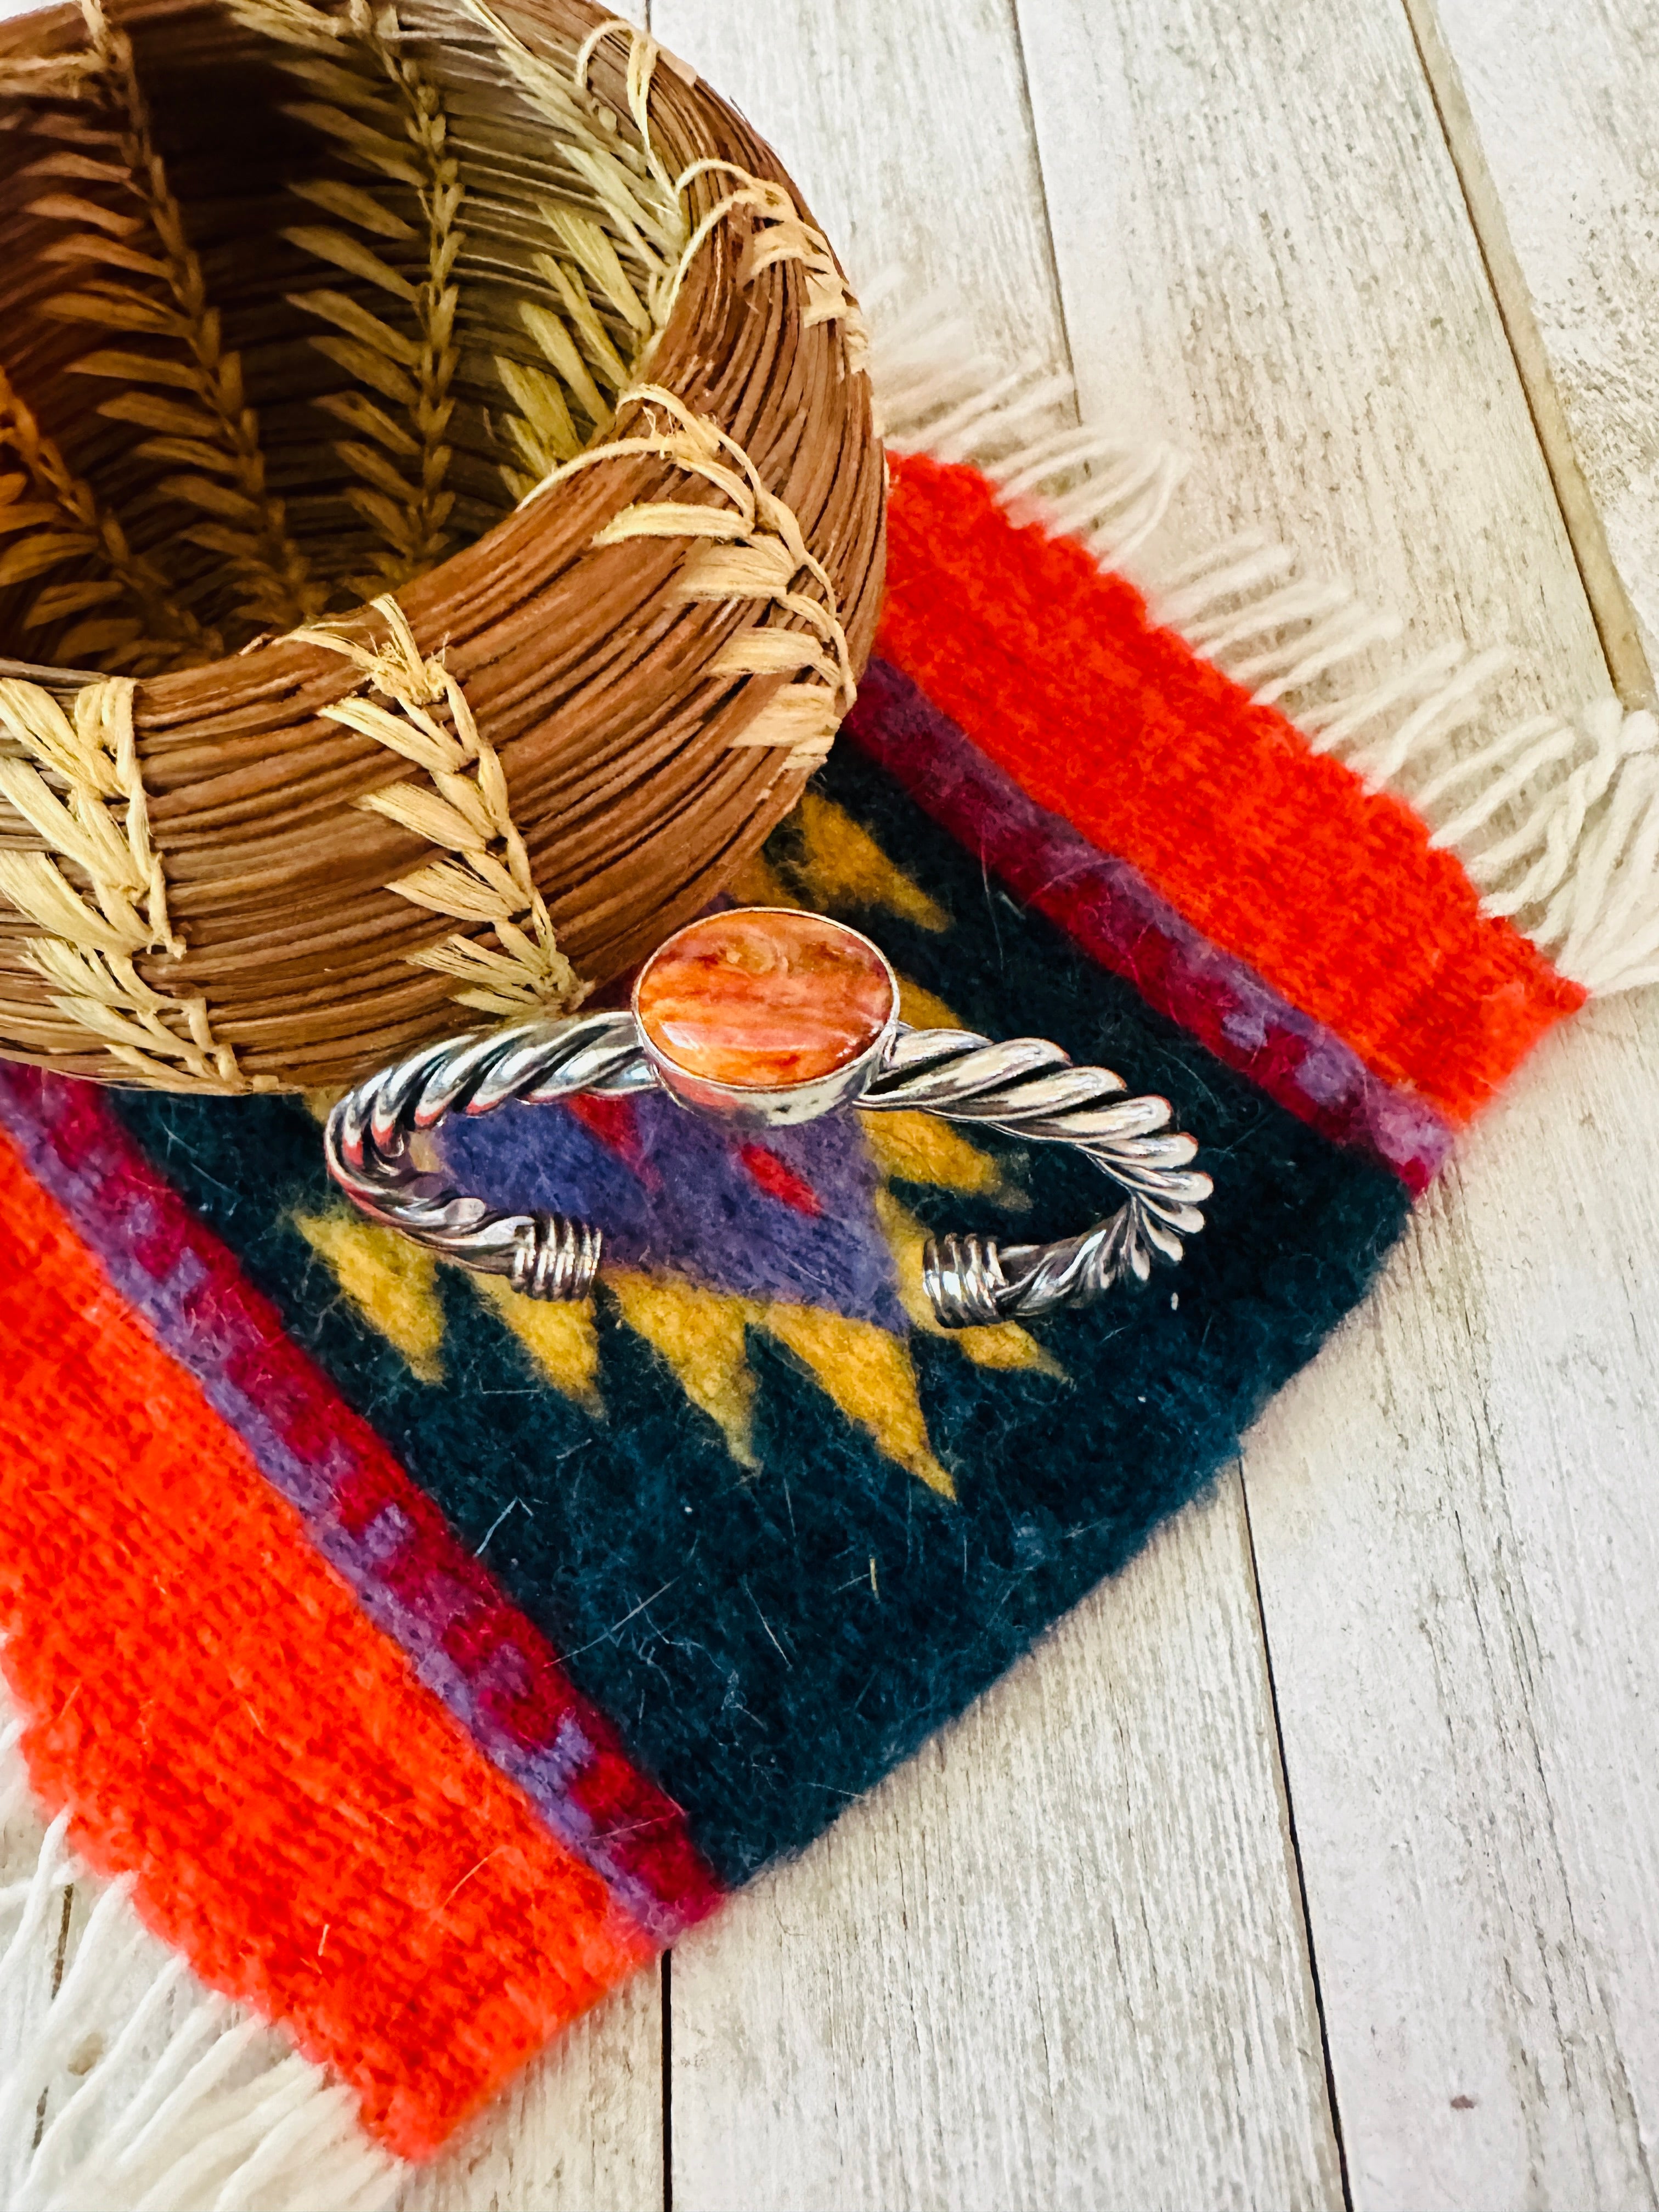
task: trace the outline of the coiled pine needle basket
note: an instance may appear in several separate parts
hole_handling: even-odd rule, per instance
[[[574,0],[89,0],[0,26],[6,264],[0,287],[0,1054],[112,1080],[224,1091],[332,1085],[469,1020],[569,1008],[707,904],[787,810],[830,742],[869,647],[880,587],[884,482],[857,310],[829,247],[775,159],[732,112],[647,39]]]

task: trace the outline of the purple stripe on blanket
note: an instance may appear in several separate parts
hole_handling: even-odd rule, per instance
[[[665,1944],[708,1910],[708,1887],[670,1894],[651,1877],[659,1818],[608,1833],[582,1798],[613,1760],[608,1723],[583,1707],[533,1628],[427,1510],[422,1527],[392,1497],[364,1522],[362,1498],[385,1489],[385,1466],[366,1464],[350,1417],[241,1275],[238,1264],[149,1164],[94,1086],[0,1061],[0,1115],[37,1181],[58,1200],[118,1291],[246,1443],[264,1477],[300,1513],[317,1548],[349,1585],[369,1617],[407,1656],[417,1677],[454,1716],[486,1757],[521,1787],[555,1836],[593,1869],[653,1939]],[[651,1796],[678,1825],[678,1810],[652,1790]],[[407,1505],[426,1504],[409,1485]]]
[[[803,1213],[764,1188],[744,1158],[757,1149],[753,1142],[689,1114],[665,1096],[648,1094],[602,1103],[604,1134],[568,1109],[506,1105],[477,1120],[453,1120],[443,1129],[442,1156],[457,1181],[500,1211],[559,1211],[602,1224],[608,1262],[678,1274],[725,1292],[821,1306],[903,1335],[908,1330],[891,1252],[876,1218],[875,1197],[880,1180],[852,1117],[838,1115],[766,1133],[764,1146],[812,1196],[817,1211]]]
[[[1197,933],[1128,863],[1102,853],[1068,823],[1035,804],[895,666],[876,659],[865,673],[857,705],[844,724],[845,737],[896,781],[926,812],[1001,878],[1022,902],[1042,913],[1094,959],[1133,984],[1145,999],[1285,1108],[1333,1140],[1365,1152],[1390,1167],[1415,1195],[1436,1177],[1451,1146],[1452,1130],[1424,1100],[1382,1081],[1339,1037],[1285,1001],[1258,974]]]

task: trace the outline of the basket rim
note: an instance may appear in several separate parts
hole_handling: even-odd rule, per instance
[[[537,580],[544,583],[584,549],[559,544],[554,524],[572,503],[562,483],[501,514],[482,534],[447,552],[431,568],[397,589],[395,595],[418,631],[434,622],[476,566],[489,568],[540,538],[560,556],[543,562]],[[183,714],[206,695],[234,693],[242,663],[263,690],[271,680],[300,688],[337,664],[325,648],[284,631],[186,668],[158,672],[137,679],[147,710],[162,717]],[[49,58],[76,50],[85,32],[76,0],[51,0],[51,4],[0,21],[0,58]],[[669,319],[646,343],[654,382],[672,382],[676,362],[695,356],[692,337],[711,279],[707,260],[678,287]],[[592,0],[502,0],[496,12],[544,33],[564,11],[586,18],[590,29],[632,27]],[[120,26],[225,13],[218,0],[121,0],[111,16]],[[100,680],[101,672],[64,664],[35,664],[0,655],[0,674],[36,682],[46,690],[69,692]],[[732,114],[729,106],[689,64],[664,56],[684,98]],[[607,103],[618,115],[626,114],[625,70],[600,42],[589,62],[588,78],[610,74]],[[349,635],[373,622],[370,606],[366,604],[325,617],[325,623]],[[612,418],[581,450],[589,453],[617,438],[631,393],[624,389]],[[692,182],[694,222],[716,197],[717,189],[707,176]],[[620,467],[608,480],[635,497],[630,469]],[[793,185],[767,147],[773,179],[793,192]],[[637,468],[649,474],[654,465],[641,455]]]

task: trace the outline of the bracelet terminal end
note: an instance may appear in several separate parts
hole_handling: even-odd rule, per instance
[[[995,1241],[974,1235],[948,1235],[942,1239],[928,1238],[923,1251],[921,1282],[941,1327],[957,1328],[995,1323],[1004,1317],[999,1297],[1008,1290]]]
[[[509,1279],[514,1290],[533,1299],[575,1303],[589,1296],[599,1269],[603,1243],[602,1231],[589,1224],[557,1214],[537,1214],[524,1218],[514,1238]]]

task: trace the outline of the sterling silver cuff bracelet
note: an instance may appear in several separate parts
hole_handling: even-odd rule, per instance
[[[601,1229],[556,1213],[502,1213],[414,1163],[410,1139],[457,1114],[481,1115],[513,1099],[531,1104],[662,1090],[687,1109],[746,1130],[800,1123],[836,1110],[921,1111],[1026,1140],[1071,1145],[1124,1193],[1119,1210],[1080,1234],[1045,1244],[1006,1244],[972,1234],[928,1240],[922,1265],[925,1289],[941,1324],[954,1328],[1026,1319],[1095,1298],[1127,1274],[1145,1280],[1154,1255],[1178,1262],[1185,1237],[1200,1231],[1211,1178],[1189,1166],[1198,1147],[1190,1135],[1165,1133],[1172,1109],[1162,1097],[1125,1097],[1122,1079],[1105,1069],[1076,1066],[1056,1044],[1031,1038],[997,1042],[966,1030],[910,1029],[899,1021],[897,981],[880,949],[844,925],[789,909],[739,908],[707,916],[666,940],[641,970],[629,1009],[531,1021],[427,1047],[358,1085],[331,1113],[325,1139],[330,1174],[366,1215],[475,1270],[508,1277],[515,1289],[534,1297],[579,1300],[590,1292],[601,1256]]]

